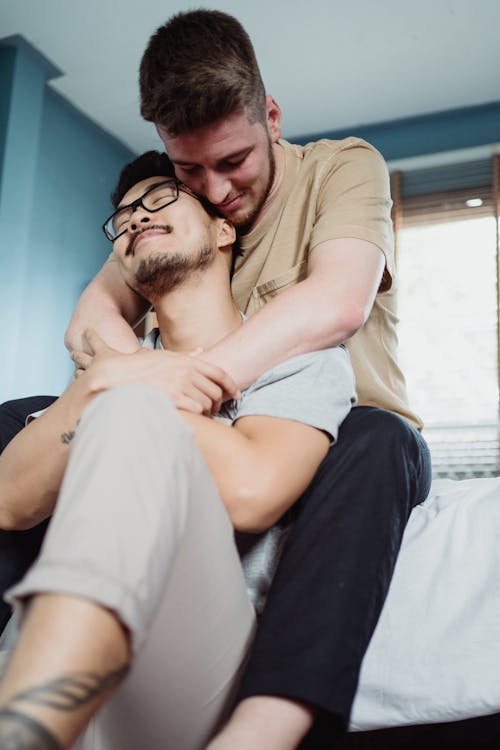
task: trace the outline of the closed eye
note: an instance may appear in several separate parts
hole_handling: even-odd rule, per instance
[[[200,167],[197,165],[176,165],[177,170],[186,173],[191,174],[196,172]]]

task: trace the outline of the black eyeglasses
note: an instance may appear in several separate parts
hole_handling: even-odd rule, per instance
[[[126,206],[119,207],[104,223],[102,228],[109,241],[113,242],[127,231],[130,218],[136,209],[141,206],[150,213],[156,212],[174,202],[179,198],[179,182],[174,177],[151,186],[142,196]]]

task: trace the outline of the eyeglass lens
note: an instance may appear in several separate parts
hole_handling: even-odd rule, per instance
[[[172,180],[160,184],[147,191],[143,196],[127,206],[125,206],[118,210],[112,215],[107,223],[106,228],[110,236],[115,238],[126,229],[127,224],[133,212],[140,206],[147,210],[152,212],[157,211],[175,201],[178,196],[178,188],[176,182]]]

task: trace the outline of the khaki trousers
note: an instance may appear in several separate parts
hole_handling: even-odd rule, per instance
[[[84,412],[77,430],[59,499],[39,558],[23,580],[8,595],[19,610],[28,596],[41,592],[60,592],[85,597],[113,611],[130,632],[134,663],[128,677],[94,719],[76,745],[87,750],[200,750],[227,713],[255,627],[254,612],[247,595],[229,518],[191,432],[165,395],[147,386],[132,383],[100,394]]]

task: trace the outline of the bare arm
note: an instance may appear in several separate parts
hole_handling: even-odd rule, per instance
[[[46,412],[23,429],[6,447],[0,456],[0,529],[29,529],[51,514],[57,498],[69,455],[69,450],[82,410],[95,394],[89,386],[89,376],[85,374],[73,383],[66,391]]]
[[[231,375],[243,390],[266,370],[280,362],[298,354],[337,345],[352,336],[364,323],[369,315],[379,287],[385,265],[384,255],[377,246],[364,240],[346,238],[323,242],[311,251],[307,278],[281,293],[250,318],[245,325],[203,354],[204,358],[219,365]]]
[[[277,521],[307,487],[328,449],[330,439],[320,430],[294,421],[262,416],[242,417],[232,427],[203,416],[181,411],[183,417],[193,429],[197,443],[215,480],[234,526],[245,531],[263,531]],[[23,529],[32,527],[52,513],[68,461],[69,449],[81,412],[97,393],[96,378],[86,372],[41,416],[21,431],[0,456],[0,528]]]
[[[45,413],[20,432],[8,445],[0,456],[0,529],[23,529],[31,527],[51,514],[55,504],[69,455],[68,447],[83,409],[99,393],[121,384],[136,382],[146,383],[164,392],[179,402],[180,408],[195,409],[198,401],[206,401],[208,414],[213,401],[219,403],[227,394],[229,398],[238,397],[229,377],[216,366],[193,357],[168,352],[140,349],[131,354],[123,354],[107,346],[94,331],[86,333],[86,340],[90,349],[95,352],[94,362]],[[179,384],[185,382],[185,370],[190,371],[193,381],[191,396],[179,392]]]
[[[325,241],[314,248],[310,255],[307,278],[282,293],[267,304],[243,326],[211,349],[203,353],[203,359],[218,366],[231,375],[241,389],[248,387],[266,370],[297,354],[337,345],[352,336],[364,323],[370,313],[385,268],[385,259],[381,250],[372,243],[352,238]],[[85,328],[94,327],[110,344],[120,351],[131,352],[137,348],[137,341],[123,314],[132,323],[145,312],[144,301],[125,285],[116,263],[111,262],[105,265],[83,293],[79,301],[66,335],[66,346],[71,349],[82,349],[82,335]],[[187,394],[192,388],[191,382],[187,379],[183,391]],[[200,402],[198,406],[205,410],[205,405]]]
[[[181,412],[184,418],[193,429],[198,446],[215,480],[234,527],[241,531],[260,532],[270,528],[293,504],[308,486],[328,450],[330,439],[324,432],[308,425],[290,420],[265,416],[248,416],[238,419],[232,427],[202,416]]]
[[[123,353],[132,353],[137,351],[138,345],[137,339],[129,323],[135,324],[148,309],[148,303],[125,284],[117,262],[109,261],[99,272],[80,297],[65,337],[65,345],[75,355],[74,360],[78,367],[85,369],[93,359],[84,355],[91,352],[85,337],[85,332],[90,328],[95,330],[116,350]],[[164,389],[172,399],[176,407],[187,409],[196,413],[217,413],[221,399],[237,397],[237,385],[218,366],[214,371],[212,363],[191,359],[189,368],[184,357],[184,364],[179,368],[174,382],[168,379],[169,366],[164,370]],[[211,370],[206,369],[207,364],[211,366]]]
[[[131,327],[136,324],[149,308],[149,304],[125,284],[116,261],[109,261],[104,266],[86,288],[79,299],[65,335],[65,345],[69,351],[84,348],[83,334],[88,327],[94,328],[112,346],[121,352],[134,352],[137,348],[137,339]]]

